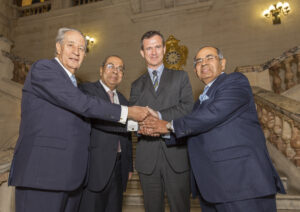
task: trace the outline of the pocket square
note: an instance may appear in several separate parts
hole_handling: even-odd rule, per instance
[[[201,103],[204,101],[208,100],[209,98],[210,97],[205,94],[202,94],[202,96],[201,94],[199,98],[200,102]]]

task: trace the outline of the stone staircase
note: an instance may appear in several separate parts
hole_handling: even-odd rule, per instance
[[[288,188],[289,188],[288,183],[288,178],[286,177],[281,177],[282,181],[287,192],[287,194],[286,195],[278,194],[276,198],[277,200],[277,207],[278,211],[283,212],[283,211],[292,212],[300,212],[300,193],[299,193],[295,191],[289,191]],[[138,174],[135,170],[131,180],[128,182],[127,189],[123,196],[124,197],[123,204],[125,207],[128,206],[132,207],[135,206],[139,208],[143,207],[143,194],[142,192]],[[191,211],[201,211],[199,201],[200,200],[191,198]],[[137,141],[135,137],[133,140],[132,146],[133,150],[133,161],[136,161],[135,160],[136,145]],[[168,205],[166,198],[165,200],[166,206]],[[143,209],[138,210],[139,211]]]

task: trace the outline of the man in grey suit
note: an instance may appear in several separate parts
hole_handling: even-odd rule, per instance
[[[155,138],[146,136],[141,136],[137,144],[136,155],[136,170],[138,171],[144,196],[144,205],[147,212],[164,212],[164,195],[166,191],[171,212],[185,212],[190,210],[190,185],[189,164],[186,145],[170,147],[165,146],[165,137],[159,137]],[[192,110],[193,102],[192,90],[187,73],[183,71],[177,71],[164,68],[163,61],[163,57],[166,50],[163,35],[157,31],[149,31],[144,34],[141,39],[141,48],[140,53],[145,60],[147,65],[147,72],[132,83],[130,98],[130,105],[147,106],[155,110],[155,114],[162,119],[167,120],[172,120],[183,116]]]

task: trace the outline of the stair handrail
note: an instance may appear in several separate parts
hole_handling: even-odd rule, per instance
[[[241,66],[236,68],[235,72],[249,73],[250,72],[258,72],[269,71],[270,79],[271,79],[272,89],[274,93],[280,94],[298,84],[300,84],[300,45],[290,49],[278,57],[272,59],[262,64],[257,65],[253,65]]]

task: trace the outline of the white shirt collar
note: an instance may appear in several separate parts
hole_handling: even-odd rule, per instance
[[[55,57],[55,60],[61,65],[68,75],[70,77],[73,75],[70,71],[65,68],[57,57]]]
[[[110,88],[107,87],[102,80],[99,80],[99,81],[104,88],[106,92],[110,91]],[[117,93],[115,88],[112,92],[115,94],[117,94]]]

